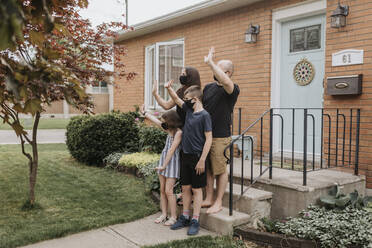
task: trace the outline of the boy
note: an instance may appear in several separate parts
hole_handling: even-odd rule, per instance
[[[202,188],[206,186],[205,162],[212,143],[212,125],[209,113],[203,109],[202,98],[202,89],[198,86],[191,86],[185,91],[184,100],[180,99],[171,86],[174,81],[170,81],[165,87],[176,104],[186,112],[185,124],[183,128],[182,139],[181,164],[181,172],[180,179],[182,187],[183,208],[183,212],[175,224],[170,229],[175,230],[185,227],[190,226],[187,235],[196,235],[200,230],[199,218],[202,200],[203,199]],[[192,195],[192,191],[194,200],[193,207],[193,215],[190,222],[190,210]]]

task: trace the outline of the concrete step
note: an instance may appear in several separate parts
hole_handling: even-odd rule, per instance
[[[270,216],[275,219],[282,219],[291,216],[296,216],[300,211],[304,209],[310,204],[315,204],[318,200],[320,196],[328,194],[328,191],[336,184],[343,188],[342,192],[346,194],[358,189],[358,192],[364,192],[366,180],[364,175],[357,176],[350,173],[339,171],[335,169],[327,169],[312,171],[308,171],[307,176],[307,185],[303,185],[303,172],[277,168],[273,167],[272,178],[270,180],[268,171],[260,177],[254,187],[263,190],[273,193],[271,213]],[[241,184],[241,159],[234,159],[234,163],[233,182]],[[246,160],[243,165],[244,167],[244,174],[243,179],[244,185],[250,185],[251,170],[250,161]],[[253,168],[254,178],[260,175],[260,166],[255,162]],[[267,166],[263,166],[262,170],[266,170]]]
[[[212,231],[222,235],[232,235],[233,233],[234,227],[252,222],[252,216],[248,214],[236,211],[234,211],[233,215],[229,217],[229,209],[224,207],[221,211],[215,214],[207,214],[205,209],[201,209],[200,219],[200,223],[202,227],[210,231]]]
[[[244,194],[241,196],[242,190],[241,185],[235,184],[234,182],[233,187],[233,210],[248,214],[257,219],[264,217],[268,217],[270,216],[273,193],[268,191],[263,190],[251,187],[247,190],[248,186],[243,186],[243,190]],[[223,198],[223,206],[229,209],[229,185],[228,185]]]

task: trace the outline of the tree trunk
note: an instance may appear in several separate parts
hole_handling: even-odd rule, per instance
[[[30,166],[29,183],[30,183],[29,194],[29,198],[30,204],[32,207],[35,203],[35,189],[37,174],[37,169],[38,165],[37,162],[33,161]]]
[[[32,161],[30,161],[30,169],[29,180],[30,184],[29,195],[30,204],[32,207],[35,203],[35,188],[37,176],[38,162],[38,157],[37,136],[37,130],[40,118],[40,112],[36,112],[32,133],[32,140],[31,144],[32,148]]]

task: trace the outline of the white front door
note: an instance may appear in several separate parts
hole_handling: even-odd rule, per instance
[[[315,119],[315,153],[320,153],[321,108],[323,107],[323,84],[325,60],[325,15],[318,15],[291,21],[281,23],[281,35],[280,69],[279,108],[319,108],[319,110],[313,110],[309,109],[309,114],[313,115]],[[292,152],[292,147],[294,142],[294,151],[301,154],[303,150],[304,131],[304,111],[300,109],[295,110],[294,129],[294,140],[292,140],[293,130],[292,128],[293,114],[292,110],[283,110],[275,112],[282,115],[284,119],[284,141],[284,152]],[[308,136],[307,134],[308,145],[307,151],[312,154],[313,134],[313,125],[312,118],[308,117]],[[276,127],[274,130],[275,134],[274,136],[276,148],[280,149],[280,123],[278,118],[274,117]]]

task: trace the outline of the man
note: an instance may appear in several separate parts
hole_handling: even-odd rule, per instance
[[[207,211],[208,214],[216,213],[222,210],[222,200],[228,181],[228,176],[226,160],[223,154],[225,148],[231,141],[231,116],[240,91],[238,85],[234,84],[231,79],[234,70],[233,63],[229,60],[222,60],[215,64],[214,59],[215,50],[212,46],[207,57],[204,58],[205,62],[211,69],[214,75],[215,82],[206,85],[203,92],[203,102],[205,110],[207,110],[211,116],[212,122],[212,130],[213,140],[209,155],[210,159],[210,164],[207,169],[207,176],[206,197],[202,204],[202,207],[209,207]],[[215,176],[217,181],[217,193],[215,202],[213,197],[214,189],[214,180]]]

